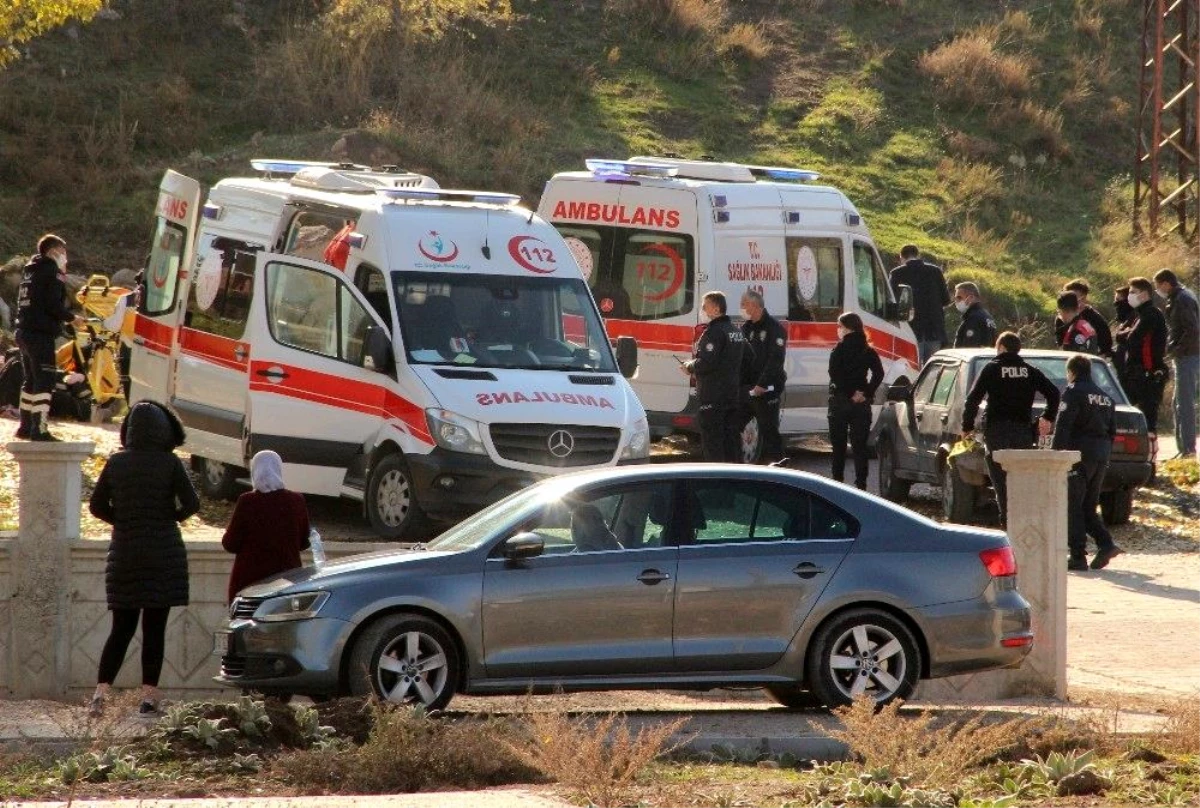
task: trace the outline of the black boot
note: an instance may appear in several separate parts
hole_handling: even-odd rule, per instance
[[[1086,571],[1089,569],[1086,555],[1077,555],[1073,554],[1069,558],[1067,566],[1068,571]]]
[[[31,429],[31,440],[43,442],[61,442],[61,439],[55,436],[48,431],[48,415],[34,413],[31,417],[32,426]]]
[[[18,428],[15,433],[14,438],[22,440],[27,440],[31,438],[32,432],[30,423],[32,418],[32,413],[23,408],[20,411],[20,423]]]

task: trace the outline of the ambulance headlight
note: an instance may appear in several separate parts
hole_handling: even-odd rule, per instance
[[[475,454],[487,454],[481,438],[481,427],[479,423],[449,411],[437,409],[430,409],[426,411],[430,432],[438,446],[447,450]]]
[[[622,459],[638,459],[648,457],[650,446],[650,435],[647,420],[643,418],[638,421],[631,430],[630,439],[622,453]]]

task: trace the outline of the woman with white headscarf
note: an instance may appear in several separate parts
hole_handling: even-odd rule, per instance
[[[301,567],[300,553],[309,547],[309,519],[303,494],[287,490],[284,485],[281,458],[275,451],[263,450],[252,456],[250,467],[253,490],[242,494],[238,499],[222,541],[225,550],[235,555],[228,588],[228,598],[231,602],[237,592],[251,584],[287,570]]]

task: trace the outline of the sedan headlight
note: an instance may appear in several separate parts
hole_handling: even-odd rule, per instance
[[[446,410],[430,409],[426,413],[431,433],[438,446],[447,450],[482,455],[487,454],[481,438],[480,423]]]
[[[307,592],[268,598],[254,612],[253,619],[264,622],[277,622],[310,619],[316,615],[329,597],[329,592]]]
[[[636,422],[631,431],[630,439],[622,453],[622,459],[638,459],[648,457],[650,446],[650,434],[647,420],[643,418]]]

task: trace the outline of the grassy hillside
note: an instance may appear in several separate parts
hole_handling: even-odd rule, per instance
[[[140,264],[157,180],[166,166],[196,174],[206,182],[246,169],[251,155],[396,163],[435,175],[441,183],[519,191],[533,204],[550,173],[581,166],[584,156],[671,152],[810,167],[847,192],[864,213],[882,250],[890,254],[912,240],[949,265],[951,278],[981,280],[998,316],[1013,324],[1050,313],[1052,291],[1075,274],[1091,277],[1102,301],[1118,280],[1169,265],[1195,272],[1196,256],[1177,243],[1132,245],[1129,225],[1139,13],[1128,0],[853,0],[512,0],[512,13],[452,26],[438,33],[394,29],[388,20],[326,12],[321,0],[205,0],[113,0],[114,16],[41,39],[0,76],[0,260],[28,251],[39,233],[53,229],[71,239],[76,266],[111,269]]]

